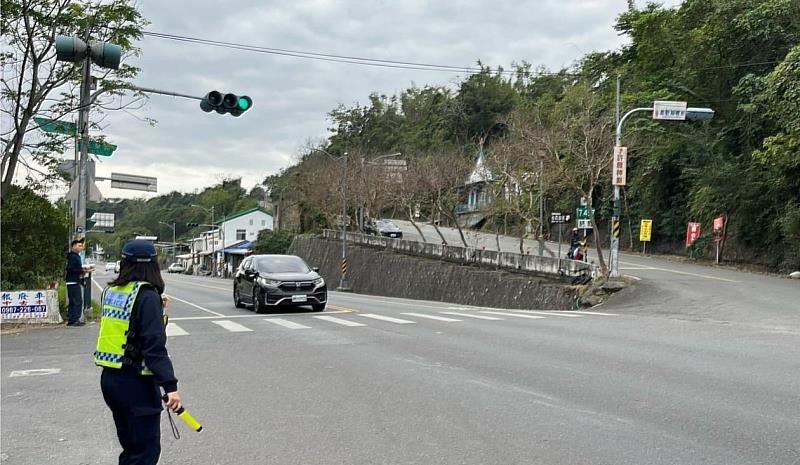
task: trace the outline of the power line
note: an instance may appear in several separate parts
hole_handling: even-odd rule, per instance
[[[323,61],[379,67],[433,71],[456,72],[470,74],[477,74],[486,70],[479,68],[447,65],[379,59],[301,51],[283,49],[228,42],[155,32],[142,32],[146,36],[188,43],[192,43],[231,49],[309,59]],[[534,72],[533,75],[542,75],[565,76],[571,74],[567,73]],[[512,76],[517,74],[516,70],[495,71],[498,73]]]

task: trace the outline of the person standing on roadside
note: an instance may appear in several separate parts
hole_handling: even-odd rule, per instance
[[[126,243],[123,248],[119,274],[102,293],[102,314],[94,359],[95,364],[103,368],[100,381],[103,397],[113,416],[119,442],[123,449],[119,457],[119,465],[156,465],[161,451],[160,434],[160,421],[163,401],[170,410],[177,411],[182,405],[173,368],[166,346],[166,319],[164,309],[170,301],[163,293],[165,287],[157,260],[155,247],[148,240],[133,240]]]
[[[76,238],[71,241],[70,250],[66,257],[65,276],[65,280],[67,288],[68,306],[68,316],[66,325],[72,327],[82,326],[86,324],[80,321],[83,309],[83,292],[81,284],[83,276],[83,270],[80,252],[83,251],[85,244],[85,238]]]

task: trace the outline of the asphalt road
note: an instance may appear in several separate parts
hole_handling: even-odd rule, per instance
[[[754,275],[735,274],[732,283],[677,273],[659,272],[674,282],[662,288],[658,304],[636,303],[637,293],[622,295],[618,305],[601,306],[594,312],[509,311],[331,292],[329,308],[321,314],[304,311],[261,315],[233,307],[229,280],[167,274],[167,292],[173,296],[169,346],[186,406],[206,427],[200,435],[181,425],[182,439],[172,439],[164,416],[162,463],[169,464],[526,464],[727,464],[800,465],[800,292]],[[99,392],[99,369],[90,361],[98,326],[38,329],[2,336],[2,464],[113,464],[118,450],[112,421]],[[669,306],[668,294],[689,282],[740,289],[733,299],[775,288],[777,297],[788,296],[783,313],[769,306],[769,323],[758,323],[759,306],[718,319],[706,300],[698,298],[704,317],[693,316],[690,309],[657,310]],[[711,276],[729,279],[723,270],[703,270]],[[59,370],[48,375],[23,371],[38,369]]]

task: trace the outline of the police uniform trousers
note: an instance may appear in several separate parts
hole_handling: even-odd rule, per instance
[[[154,465],[158,462],[161,450],[160,439],[160,415],[163,408],[160,391],[152,376],[142,376],[132,367],[124,366],[120,369],[104,368],[101,375],[101,388],[105,402],[112,412],[119,441],[123,449],[119,457],[119,465]]]

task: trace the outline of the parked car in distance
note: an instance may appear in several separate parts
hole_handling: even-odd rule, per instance
[[[238,268],[234,277],[233,290],[234,303],[237,308],[242,308],[249,304],[257,313],[280,307],[293,307],[310,305],[313,311],[323,311],[327,301],[327,287],[324,279],[317,273],[318,269],[312,269],[299,257],[291,255],[254,255],[246,258]]]
[[[389,219],[370,219],[364,226],[364,232],[368,234],[383,236],[393,238],[402,239],[403,234],[401,229]]]
[[[116,263],[114,262],[107,262],[105,265],[105,271],[115,271],[116,269]]]
[[[168,274],[169,273],[181,273],[185,272],[185,268],[182,264],[175,262],[177,263],[172,263],[167,269]]]

